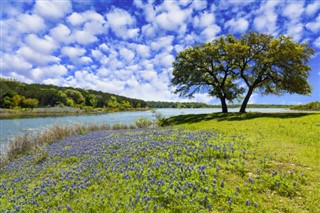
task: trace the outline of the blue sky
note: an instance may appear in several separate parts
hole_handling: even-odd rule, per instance
[[[229,0],[221,1],[191,1],[187,0],[175,1],[128,1],[113,0],[101,1],[43,1],[1,1],[1,77],[12,78],[29,83],[37,83],[52,84],[60,86],[69,86],[103,91],[146,100],[179,101],[191,101],[179,97],[171,92],[175,89],[169,86],[172,75],[172,63],[177,53],[190,46],[206,42],[223,35],[230,33],[238,36],[251,30],[274,35],[284,34],[292,36],[295,41],[308,42],[316,51],[316,55],[309,61],[312,68],[309,80],[313,87],[312,96],[286,95],[280,97],[274,96],[262,96],[256,92],[251,99],[251,103],[294,104],[320,100],[320,71],[319,67],[320,55],[320,1],[287,1],[283,0],[261,1],[233,1]],[[196,94],[193,100],[208,103],[220,103],[217,99],[210,97],[204,94]]]

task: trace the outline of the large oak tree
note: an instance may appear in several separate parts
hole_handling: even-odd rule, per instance
[[[246,94],[241,105],[240,112],[244,112],[251,96],[257,89],[264,94],[273,94],[280,95],[284,93],[310,94],[311,90],[308,79],[310,68],[307,64],[310,58],[314,54],[314,50],[305,43],[300,43],[292,41],[291,37],[281,35],[277,38],[267,34],[251,32],[240,37],[242,38],[236,38],[231,35],[221,37],[200,46],[191,47],[179,53],[173,65],[174,68],[173,73],[172,85],[177,87],[175,92],[183,96],[187,96],[191,97],[198,91],[205,90],[212,96],[220,99],[223,112],[227,112],[227,106],[226,101],[231,101],[240,97],[246,90]]]
[[[263,94],[273,94],[280,95],[284,93],[293,93],[307,95],[311,93],[311,87],[308,82],[308,79],[310,68],[307,64],[310,58],[314,53],[313,49],[309,47],[307,43],[300,43],[292,41],[291,37],[282,35],[277,38],[267,34],[251,32],[250,33],[242,35],[241,39],[238,40],[237,45],[234,46],[232,55],[236,61],[236,69],[233,71],[246,83],[246,94],[241,106],[240,112],[244,112],[251,96],[255,90],[259,90]]]
[[[236,41],[232,36],[226,37],[228,38],[221,37],[208,43],[204,43],[200,46],[196,46],[188,48],[177,55],[174,63],[173,64],[174,68],[173,73],[172,85],[176,87],[175,93],[179,93],[180,96],[192,97],[195,93],[203,91],[207,92],[212,96],[220,99],[223,112],[228,112],[226,101],[232,101],[245,91],[234,82],[238,76],[233,71],[236,60],[228,53],[228,46]]]

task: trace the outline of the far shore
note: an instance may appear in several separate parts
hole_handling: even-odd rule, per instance
[[[20,118],[31,117],[36,117],[57,116],[62,116],[92,114],[101,114],[117,112],[128,111],[141,111],[150,110],[150,108],[137,108],[121,109],[99,108],[84,108],[64,107],[49,107],[45,108],[23,109],[8,109],[0,108],[0,119]]]

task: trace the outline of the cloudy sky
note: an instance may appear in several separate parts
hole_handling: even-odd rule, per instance
[[[174,0],[158,1],[121,0],[89,1],[84,0],[72,2],[64,0],[54,1],[1,1],[1,77],[7,77],[30,83],[41,83],[75,87],[98,90],[146,100],[178,101],[183,99],[172,93],[173,88],[169,87],[173,62],[177,53],[190,46],[211,40],[220,36],[230,33],[238,36],[251,30],[274,35],[284,34],[292,36],[295,41],[310,43],[317,53],[310,61],[311,70],[310,81],[314,89],[311,96],[286,95],[281,97],[253,95],[251,103],[277,103],[284,104],[303,103],[320,99],[320,1],[287,0],[257,1],[242,0],[205,1]],[[198,101],[210,103],[219,103],[219,101],[204,94],[199,94],[191,101]]]

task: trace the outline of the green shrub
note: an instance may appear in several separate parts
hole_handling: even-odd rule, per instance
[[[135,125],[139,128],[143,128],[151,126],[153,123],[153,122],[145,118],[139,118],[139,119],[135,121]]]

